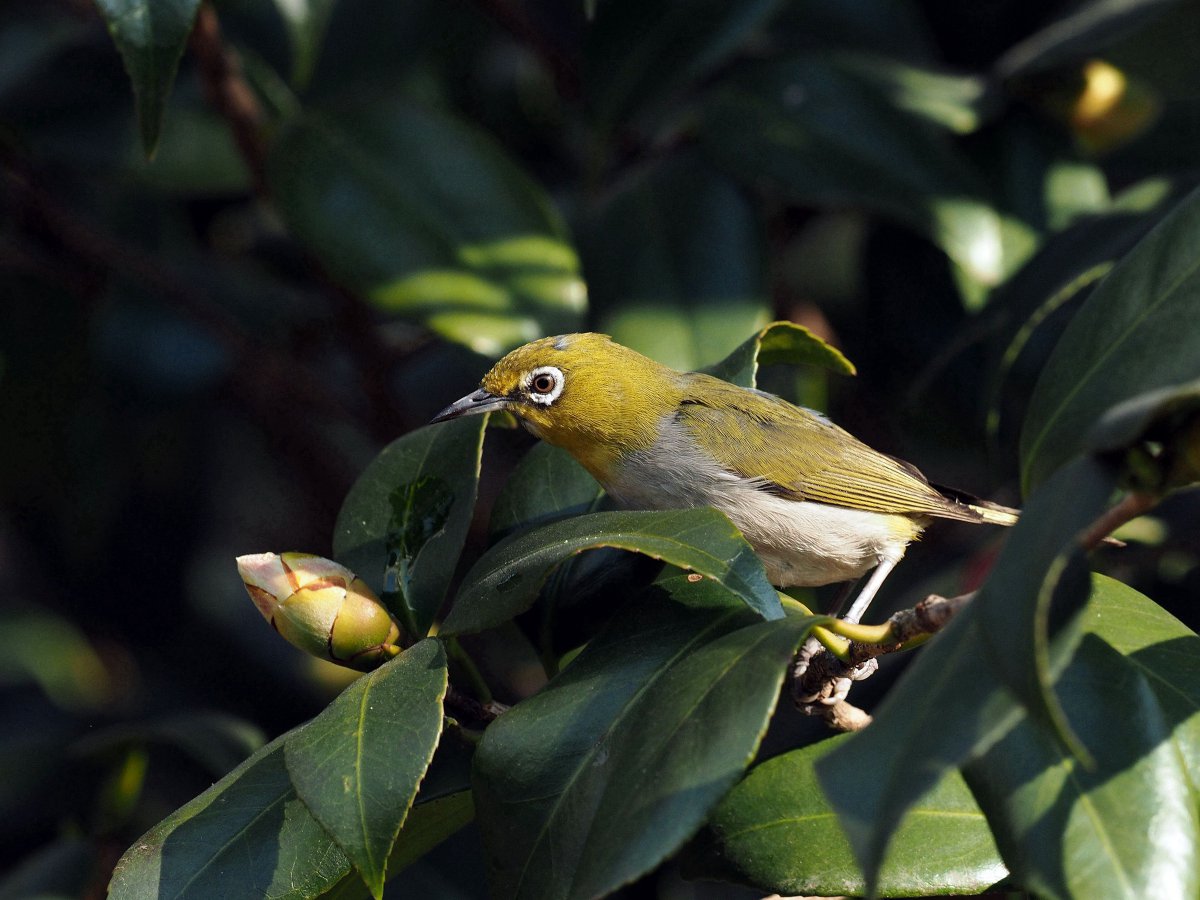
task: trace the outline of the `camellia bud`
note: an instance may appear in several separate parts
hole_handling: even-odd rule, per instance
[[[237,566],[248,593],[261,613],[283,638],[311,655],[362,671],[372,670],[398,653],[401,629],[380,600],[361,579],[340,564],[315,555],[300,553],[262,553],[237,557]]]

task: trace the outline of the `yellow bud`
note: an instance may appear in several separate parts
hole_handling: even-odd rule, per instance
[[[248,593],[261,613],[282,637],[311,655],[362,671],[369,671],[399,652],[400,627],[379,599],[362,580],[340,564],[315,555],[299,553],[262,553],[237,557],[237,566]]]

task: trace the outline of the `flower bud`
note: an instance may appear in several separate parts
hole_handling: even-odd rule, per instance
[[[340,564],[311,554],[295,553],[262,553],[237,557],[237,566],[248,593],[261,613],[283,638],[311,655],[362,671],[373,669],[399,652],[400,627],[379,599],[362,580]]]

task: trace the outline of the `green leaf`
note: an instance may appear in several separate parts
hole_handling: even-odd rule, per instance
[[[966,769],[968,781],[987,811],[1002,851],[1020,884],[1046,898],[1103,897],[1196,896],[1200,889],[1195,850],[1200,841],[1196,785],[1200,776],[1200,638],[1145,597],[1117,581],[1096,575],[1086,621],[1087,634],[1055,688],[1084,741],[1095,749],[1096,767],[1087,770],[1027,720]],[[1113,727],[1114,710],[1121,710],[1119,727]]]
[[[333,541],[333,555],[375,589],[414,637],[424,637],[441,605],[463,547],[474,510],[486,416],[476,416],[418,429],[394,441],[365,469],[347,495],[337,519]]]
[[[636,109],[653,111],[676,93],[729,57],[755,28],[759,26],[782,5],[778,0],[756,0],[735,4],[711,0],[683,4],[664,2],[646,3],[635,0],[605,0],[589,29],[585,55],[585,83],[591,108],[601,130],[608,130]]]
[[[285,124],[270,152],[266,171],[272,194],[291,230],[343,285],[366,295],[380,309],[419,320],[432,329],[491,357],[547,333],[576,330],[586,303],[577,258],[561,222],[543,192],[485,135],[449,116],[393,99],[353,103],[329,113],[309,112]]]
[[[1200,379],[1188,384],[1173,386],[1141,394],[1112,408],[1096,424],[1087,439],[1090,450],[1101,453],[1122,453],[1126,469],[1126,481],[1139,489],[1159,494],[1200,482]]]
[[[96,0],[132,82],[144,151],[149,158],[154,154],[167,102],[184,48],[199,6],[199,0]]]
[[[438,743],[442,726],[442,701],[447,688],[446,656],[439,641],[427,638],[393,660],[356,680],[316,718],[289,736],[285,756],[292,783],[306,806],[345,851],[376,898],[382,897],[388,857]]]
[[[1090,590],[1078,536],[1102,513],[1117,486],[1118,474],[1115,468],[1088,457],[1070,463],[1032,494],[972,606],[976,608],[993,670],[1038,721],[1051,725],[1079,754],[1089,751],[1074,744],[1070,726],[1052,690],[1050,631],[1052,617],[1060,622],[1084,606]]]
[[[762,327],[768,317],[765,238],[754,207],[737,185],[690,151],[669,158],[641,171],[589,218],[582,245],[597,330],[611,334],[616,340],[679,370],[690,370],[729,354],[742,334]]]
[[[494,890],[498,897],[587,898],[605,895],[655,867],[688,838],[753,757],[771,715],[791,657],[815,620],[799,616],[763,623],[718,584],[677,578],[659,584],[633,600],[545,690],[513,708],[489,727],[475,757],[476,796]]]
[[[775,322],[768,325],[739,346],[722,361],[703,370],[708,373],[744,387],[755,387],[760,366],[778,364],[815,366],[842,374],[852,375],[856,373],[855,367],[839,350],[815,335],[806,327],[788,322]]]
[[[1199,189],[1188,196],[1126,256],[1100,284],[1071,321],[1042,372],[1030,402],[1021,435],[1021,476],[1026,490],[1046,479],[1051,472],[1082,450],[1090,426],[1111,407],[1138,394],[1200,378],[1200,330],[1194,326],[1200,319],[1200,263],[1194,249],[1200,237],[1200,193]]]
[[[81,754],[104,754],[128,748],[132,745],[161,744],[177,747],[214,775],[219,776],[227,772],[264,744],[264,737],[258,728],[240,719],[221,713],[202,713],[193,712],[142,723],[119,724],[91,731],[73,746],[73,752]]]
[[[873,723],[816,763],[818,779],[834,807],[865,878],[869,893],[874,890],[891,836],[908,811],[949,772],[971,757],[988,749],[1022,719],[1022,709],[998,681],[990,666],[979,664],[988,654],[975,605],[968,605],[919,653],[873,715]]]
[[[838,737],[776,757],[757,766],[729,792],[709,818],[699,840],[688,849],[683,866],[688,877],[719,878],[752,885],[764,891],[787,895],[865,895],[868,889],[833,809],[818,785],[813,763],[848,738]],[[950,771],[923,797],[909,809],[897,829],[881,869],[876,890],[880,896],[928,896],[978,893],[1007,876],[984,816],[958,771]]]
[[[319,896],[344,877],[351,863],[295,794],[284,763],[284,735],[267,745],[199,796],[189,802],[135,842],[118,863],[109,889],[109,900],[142,900],[149,897],[204,900],[236,894],[284,900],[305,900]]]
[[[312,75],[320,49],[336,0],[275,0],[275,4],[286,26],[292,55],[291,81],[295,87],[302,88],[307,85]]]
[[[783,615],[777,594],[767,581],[760,562],[747,542],[723,514],[709,508],[683,510],[600,512],[578,517],[514,536],[492,548],[471,567],[441,632],[451,634],[478,631],[501,624],[531,607],[546,577],[555,566],[582,550],[606,546],[633,551],[685,568],[718,581],[764,618],[777,619]]]
[[[967,165],[942,129],[897,107],[886,91],[837,58],[801,55],[748,67],[724,81],[706,105],[702,140],[712,157],[750,184],[771,186],[798,203],[810,205],[860,205],[906,224],[931,238],[953,260],[969,305],[979,305],[988,290],[1003,282],[1033,249],[1036,239],[1027,227],[997,211],[986,195],[980,176]]]
[[[566,517],[593,511],[603,494],[602,489],[586,470],[566,451],[540,441],[528,451],[506,481],[492,509],[490,528],[493,542],[510,534]]]

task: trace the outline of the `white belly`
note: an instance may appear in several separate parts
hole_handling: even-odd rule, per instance
[[[727,472],[699,458],[694,450],[677,444],[668,450],[654,450],[629,458],[604,486],[617,502],[629,509],[660,509],[711,506],[725,513],[744,535],[764,563],[770,581],[777,586],[816,586],[856,579],[885,559],[896,561],[902,557],[909,542],[919,535],[924,523],[907,516],[863,511],[806,501],[791,500],[763,490],[752,481]]]

